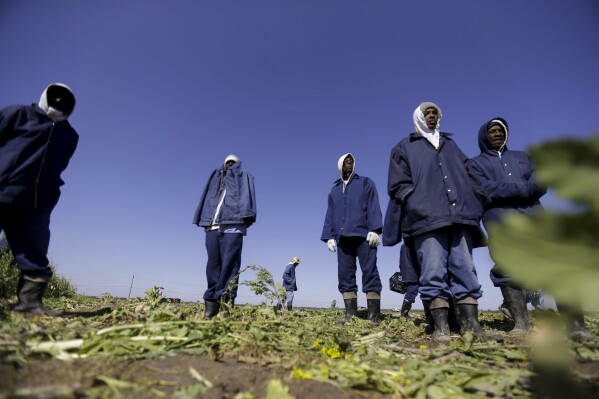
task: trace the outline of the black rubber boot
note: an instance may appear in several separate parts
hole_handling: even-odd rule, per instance
[[[214,317],[219,313],[220,307],[220,302],[216,301],[205,300],[205,308],[204,319],[210,319]]]
[[[432,334],[434,331],[434,320],[431,313],[430,308],[430,301],[422,301],[423,305],[425,320],[425,322],[423,326],[424,328],[424,332],[427,334]]]
[[[527,309],[525,296],[523,290],[508,286],[501,287],[502,294],[515,323],[514,328],[508,333],[511,335],[524,335],[528,333],[530,329],[530,323]]]
[[[367,317],[372,323],[376,325],[380,324],[381,320],[380,315],[380,299],[367,299]]]
[[[411,310],[412,304],[411,302],[404,300],[402,305],[401,312],[401,317],[403,317],[408,320],[412,320],[413,319],[409,312]]]
[[[357,313],[357,298],[351,298],[349,299],[344,299],[344,303],[346,312],[345,317],[342,319],[337,320],[338,323],[345,323],[349,321],[350,321],[351,317],[356,315]]]
[[[438,308],[434,309],[430,309],[431,316],[433,320],[434,328],[432,335],[433,341],[439,344],[447,344],[451,341],[450,335],[450,331],[448,321],[449,308]]]
[[[478,305],[462,303],[456,305],[457,318],[461,328],[461,333],[464,334],[470,332],[476,337],[486,340],[492,340],[501,341],[504,339],[499,332],[486,332],[479,323],[478,316]]]
[[[287,303],[287,309],[288,311],[292,311],[293,308],[292,303]]]
[[[42,298],[49,282],[37,282],[28,280],[20,276],[17,287],[17,293],[18,303],[8,306],[12,311],[34,315],[46,315],[55,317],[57,316],[61,316],[61,313],[47,308],[43,305]]]
[[[461,329],[459,322],[456,315],[456,308],[455,304],[453,300],[452,300],[450,301],[449,302],[449,310],[448,321],[449,327],[451,332],[460,333]]]

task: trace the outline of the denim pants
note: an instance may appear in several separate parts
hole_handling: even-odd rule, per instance
[[[381,293],[382,285],[377,267],[377,249],[370,247],[364,237],[350,237],[342,236],[338,244],[337,256],[338,260],[338,288],[340,293],[351,292],[358,292],[356,280],[357,263],[355,258],[359,259],[360,266],[362,273],[362,292],[366,293],[371,292]]]
[[[468,297],[476,299],[481,297],[482,293],[472,256],[472,237],[466,226],[456,225],[439,229],[414,237],[415,246],[421,269],[419,292],[423,301],[431,301],[436,298],[441,298],[449,302],[453,296],[458,301]]]
[[[15,263],[20,269],[22,274],[35,278],[51,279],[53,273],[49,266],[49,262],[47,255],[50,239],[50,212],[44,212],[27,210],[6,204],[0,204],[0,230],[4,231],[9,246],[13,254]]]
[[[418,295],[419,285],[417,282],[406,282],[406,291],[404,295],[404,301],[407,301],[411,303],[415,303],[416,296]]]
[[[203,296],[204,300],[217,301],[224,294],[230,295],[234,299],[237,295],[238,276],[241,264],[241,258],[243,239],[243,234],[239,233],[223,233],[218,230],[206,231],[206,237],[205,241],[208,257],[206,271],[207,283],[208,287]],[[232,284],[231,288],[229,293],[229,285]]]
[[[294,297],[294,291],[286,291],[286,304],[289,305],[287,306],[292,305]]]

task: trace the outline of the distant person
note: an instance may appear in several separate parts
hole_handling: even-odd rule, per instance
[[[546,193],[546,188],[540,185],[535,177],[533,165],[527,152],[510,150],[507,146],[509,135],[508,123],[505,119],[498,117],[485,122],[478,131],[478,142],[481,153],[469,161],[468,166],[469,171],[474,180],[484,189],[487,201],[484,207],[483,222],[487,232],[491,225],[498,222],[509,213],[517,213],[529,215],[541,210],[540,198]],[[525,291],[508,275],[503,272],[500,265],[495,264],[489,273],[494,286],[500,288],[505,302],[514,321],[514,327],[509,333],[513,335],[525,334],[530,328]],[[584,317],[582,312],[574,312],[572,330],[573,336],[584,338],[588,333],[584,325]],[[490,235],[491,254],[493,258],[493,237]]]
[[[291,311],[293,307],[294,292],[297,291],[296,271],[295,270],[300,263],[300,259],[297,257],[293,257],[293,258],[286,267],[283,276],[283,286],[286,290],[286,296],[285,300],[286,304],[288,310]]]
[[[205,303],[205,309],[204,318],[209,319],[217,315],[222,301],[233,308],[237,292],[243,240],[248,228],[256,221],[256,202],[253,176],[244,170],[238,157],[234,155],[228,155],[224,161],[223,167],[215,169],[210,175],[199,202],[194,218],[193,223],[205,229],[206,233],[205,243],[208,256],[206,271],[207,283],[208,287],[203,296]]]
[[[403,236],[412,238],[421,269],[419,292],[422,300],[429,302],[435,328],[432,337],[435,342],[446,344],[450,342],[450,330],[448,322],[450,302],[455,301],[458,319],[463,332],[471,332],[478,337],[500,339],[498,335],[485,332],[478,321],[478,300],[482,293],[472,256],[472,248],[484,244],[484,236],[479,225],[482,212],[482,206],[466,169],[467,158],[448,134],[439,131],[441,109],[434,103],[426,102],[419,105],[412,114],[416,131],[398,143],[391,152],[388,181],[388,191],[391,197],[402,205],[401,229]]]
[[[328,207],[321,236],[321,240],[325,242],[331,252],[337,251],[338,269],[338,288],[343,297],[346,312],[345,317],[341,322],[348,322],[357,312],[357,290],[356,275],[357,267],[356,258],[358,258],[362,272],[362,291],[366,293],[367,303],[367,318],[374,324],[380,323],[380,295],[382,286],[377,266],[377,247],[381,242],[379,235],[382,231],[383,224],[377,191],[374,182],[367,177],[361,176],[355,173],[355,157],[349,153],[341,156],[338,161],[338,169],[341,177],[335,181],[328,197]]]
[[[21,269],[17,289],[18,302],[10,306],[13,311],[31,314],[45,314],[56,317],[61,314],[45,307],[42,301],[47,286],[53,274],[47,256],[50,238],[50,216],[60,197],[60,188],[64,183],[61,177],[76,149],[79,136],[67,120],[74,110],[75,98],[70,88],[61,83],[52,83],[43,91],[39,103],[28,106],[18,105],[10,106],[0,110],[0,230],[3,230],[17,266]]]

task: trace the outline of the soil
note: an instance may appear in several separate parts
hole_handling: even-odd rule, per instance
[[[275,368],[242,363],[229,359],[212,360],[207,356],[178,355],[173,357],[140,360],[112,361],[106,358],[79,359],[71,361],[50,360],[36,361],[20,366],[0,363],[0,398],[83,398],[85,390],[105,384],[95,377],[99,375],[148,387],[140,392],[132,389],[121,389],[123,396],[129,398],[155,398],[159,397],[153,389],[162,391],[168,399],[181,387],[191,386],[198,383],[190,374],[189,370],[192,366],[202,376],[214,385],[200,397],[210,399],[234,398],[240,392],[251,393],[257,398],[265,398],[269,381],[273,378],[280,378],[289,388],[289,393],[297,399],[307,398],[362,399],[371,398],[378,399],[389,398],[384,394],[340,388],[332,384],[313,380],[297,380],[290,378],[288,370],[279,370]]]

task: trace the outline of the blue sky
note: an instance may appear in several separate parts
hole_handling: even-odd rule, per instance
[[[159,284],[166,295],[199,301],[206,287],[204,232],[190,223],[209,171],[221,165],[226,155],[234,152],[255,177],[259,217],[245,239],[242,263],[266,266],[279,281],[285,266],[293,256],[299,256],[297,306],[329,306],[332,300],[343,303],[337,289],[336,258],[319,239],[331,184],[338,176],[336,162],[341,153],[354,153],[357,172],[376,181],[383,213],[387,204],[386,185],[389,150],[412,130],[412,112],[421,101],[434,101],[443,109],[442,130],[454,133],[456,142],[469,157],[479,154],[476,137],[479,126],[493,116],[504,116],[510,124],[510,148],[523,149],[549,139],[566,136],[587,137],[598,132],[596,115],[599,102],[599,3],[593,0],[409,1],[152,1],[32,1],[4,0],[0,3],[0,53],[3,57],[0,78],[0,106],[35,103],[48,83],[58,81],[70,85],[79,101],[70,122],[80,134],[79,147],[66,172],[62,198],[53,214],[50,256],[59,273],[71,279],[82,293],[127,296],[134,275],[132,296],[144,296],[143,290]],[[399,247],[379,248],[379,268],[384,284],[382,307],[399,307],[403,296],[388,291],[388,277],[397,270]],[[496,310],[501,294],[488,280],[491,263],[486,249],[475,250],[475,259],[484,294],[479,307]],[[261,299],[242,286],[238,302],[258,303]],[[550,208],[560,203],[549,195],[543,202]]]

